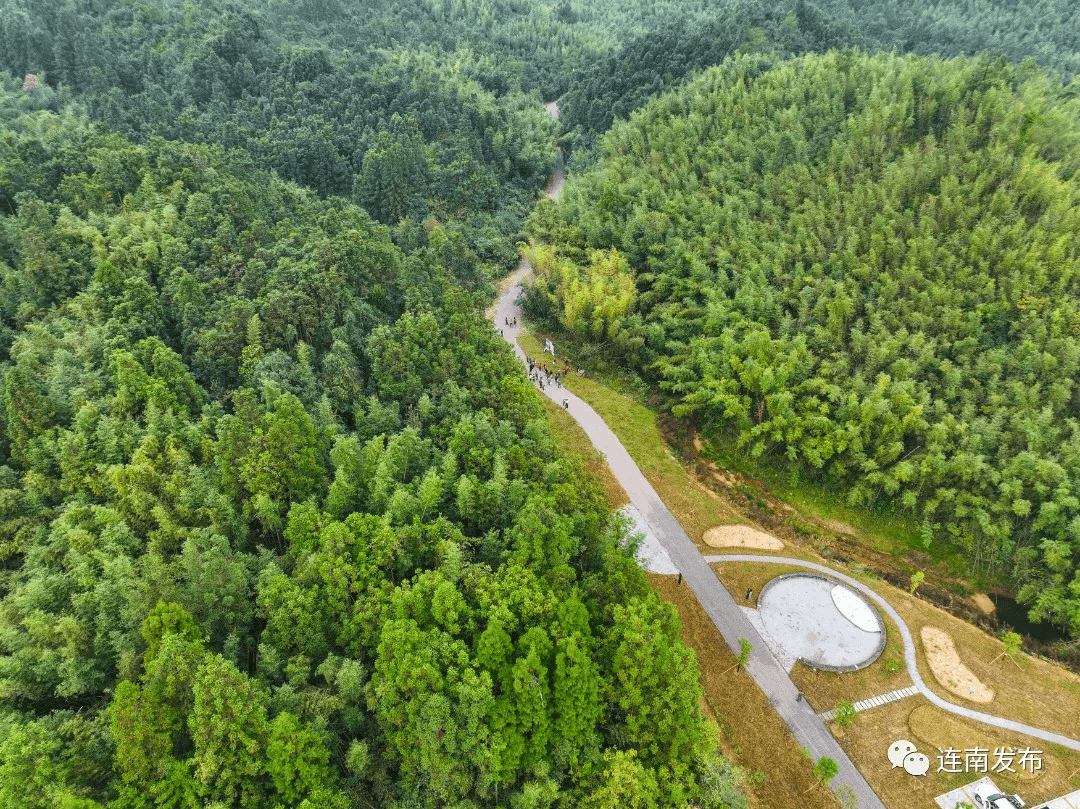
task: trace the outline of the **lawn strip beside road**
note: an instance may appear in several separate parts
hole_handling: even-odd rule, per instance
[[[645,407],[593,380],[571,374],[564,382],[566,389],[589,403],[618,438],[638,467],[690,537],[699,545],[704,531],[717,525],[744,522],[726,500],[697,481],[674,456],[657,429],[655,414]],[[550,361],[550,355],[543,352],[542,342],[526,329],[518,332],[518,344],[527,356],[543,362]]]
[[[564,453],[580,461],[588,472],[596,478],[603,488],[605,496],[614,511],[629,503],[629,498],[606,462],[597,452],[576,421],[563,409],[546,397],[541,398],[547,414],[548,425]]]
[[[647,573],[650,584],[666,600],[674,604],[679,612],[682,641],[696,653],[707,712],[719,725],[721,750],[735,764],[746,769],[748,775],[758,772],[765,774],[764,781],[748,777],[742,788],[752,794],[752,806],[784,808],[807,806],[807,794],[816,784],[809,761],[801,754],[799,744],[771,706],[766,696],[746,672],[735,669],[736,658],[688,586],[677,584],[677,577]],[[818,809],[841,806],[835,796],[819,787],[812,803]]]

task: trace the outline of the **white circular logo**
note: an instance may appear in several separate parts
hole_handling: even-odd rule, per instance
[[[929,758],[925,755],[916,751],[908,754],[904,759],[903,766],[906,772],[914,776],[922,776],[927,773],[930,765]]]
[[[905,759],[909,754],[917,752],[917,747],[911,742],[903,739],[893,742],[890,746],[888,752],[888,758],[893,768],[902,767]]]

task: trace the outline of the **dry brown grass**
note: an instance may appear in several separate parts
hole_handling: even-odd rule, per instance
[[[995,692],[993,701],[977,708],[987,713],[1022,722],[1074,738],[1080,733],[1080,677],[1059,666],[1022,654],[1019,667],[1005,657],[993,661],[1003,650],[1002,642],[984,631],[886,583],[875,581],[868,583],[895,608],[907,624],[914,638],[919,639],[923,626],[939,627],[952,637],[960,660],[979,680]],[[953,702],[961,702],[954,694],[937,683],[920,643],[916,642],[919,670],[925,682],[943,698]]]
[[[717,562],[710,565],[721,582],[740,606],[754,606],[763,585],[772,578],[787,573],[805,571],[802,567],[778,563],[736,562]],[[753,589],[753,596],[750,603],[746,602],[745,597],[747,589]]]
[[[991,664],[1004,648],[1001,641],[964,621],[897,588],[877,580],[861,577],[864,582],[889,601],[902,617],[916,640],[917,657],[922,678],[938,695],[954,703],[963,703],[957,696],[937,683],[918,638],[924,626],[940,627],[952,637],[960,660],[983,683],[995,692],[994,701],[978,708],[991,714],[1018,721],[1075,738],[1080,730],[1080,678],[1062,667],[1023,654],[1019,668],[1004,657]],[[803,568],[783,564],[730,562],[712,564],[718,577],[739,604],[745,604],[745,589],[752,587],[757,596],[765,582],[783,573],[799,571]],[[813,674],[798,664],[792,674],[800,674],[798,682],[817,711],[833,708],[837,697],[853,702],[871,696],[856,685],[847,693],[842,678],[850,675]],[[886,620],[890,638],[880,659],[865,670],[867,689],[883,685],[882,692],[909,685],[905,674],[889,675],[883,668],[889,659],[902,660],[899,641],[891,621]]]
[[[821,712],[833,709],[842,701],[856,702],[909,686],[913,683],[903,666],[902,641],[897,628],[888,618],[879,612],[886,626],[887,638],[886,645],[880,657],[868,666],[855,672],[837,672],[817,671],[798,661],[790,672],[790,677],[797,687],[804,693],[804,697],[816,711]],[[889,660],[900,667],[895,671],[888,670]]]
[[[744,784],[752,807],[760,809],[793,809],[811,806],[822,809],[838,809],[839,803],[830,791],[817,788],[810,797],[805,794],[816,784],[809,761],[801,754],[799,744],[769,703],[767,698],[746,672],[734,670],[736,659],[717,629],[686,584],[678,585],[676,577],[647,573],[648,579],[660,596],[677,607],[682,627],[682,641],[696,652],[707,709],[719,726],[721,750],[737,765],[752,773],[759,771],[766,774],[764,782]]]
[[[1030,740],[1025,743],[1021,740],[1009,745],[1000,736],[997,729],[987,733],[988,726],[973,723],[942,711],[924,700],[919,700],[919,704],[909,713],[907,721],[914,741],[922,748],[930,750],[946,750],[950,748],[963,751],[978,748],[988,751],[987,767],[992,771],[997,763],[992,751],[1022,744],[1033,749],[1040,749],[1038,745],[1031,745]],[[1016,774],[1000,773],[990,773],[996,778],[1008,776],[1009,781],[1029,785],[1043,776],[1045,765],[1037,771],[1034,765],[1023,767],[1017,759],[1010,765],[1016,770]]]
[[[902,809],[936,809],[935,796],[976,780],[982,773],[939,773],[938,746],[964,751],[978,745],[991,751],[998,747],[1041,748],[1028,737],[975,723],[969,723],[935,707],[921,695],[885,705],[857,715],[848,731],[835,733],[840,743],[886,806]],[[1036,779],[1015,777],[1004,773],[989,773],[999,787],[1009,792],[1017,792],[1031,805],[1068,793],[1080,786],[1080,777],[1069,780],[1068,775],[1080,766],[1080,753],[1058,749],[1046,752],[1042,773]],[[892,768],[886,755],[889,745],[899,739],[908,739],[930,758],[931,768],[925,777],[912,777],[901,768]]]

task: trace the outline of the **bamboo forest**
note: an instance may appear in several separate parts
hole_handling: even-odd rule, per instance
[[[601,480],[560,438],[528,372],[484,313],[524,256],[537,277],[521,300],[530,322],[638,380],[658,414],[854,507],[912,521],[924,548],[946,546],[1071,642],[1080,640],[1080,85],[1080,7],[1066,0],[692,0],[293,0],[0,0],[0,807],[15,809],[255,808],[746,809],[752,776],[717,746],[717,723],[675,606],[660,596],[634,555],[633,526],[614,513]],[[569,179],[557,200],[543,198],[550,176],[565,165]]]

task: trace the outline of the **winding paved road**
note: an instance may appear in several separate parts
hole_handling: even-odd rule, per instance
[[[560,405],[566,400],[568,411],[583,429],[598,451],[604,454],[613,473],[661,543],[734,653],[739,651],[739,638],[747,638],[753,645],[747,670],[788,725],[801,746],[807,748],[815,760],[826,755],[838,762],[839,772],[830,785],[834,791],[847,785],[853,791],[860,809],[885,809],[883,804],[806,701],[796,701],[798,691],[764,642],[636,465],[618,439],[591,407],[566,389],[548,385],[542,393]],[[511,284],[498,300],[494,311],[494,322],[523,363],[527,360],[516,339],[521,328],[522,312],[516,301],[521,292],[520,281],[530,268],[524,261],[512,275]],[[547,194],[555,198],[564,179],[560,172],[549,187]],[[519,326],[507,326],[514,318],[518,318]]]
[[[747,638],[753,646],[747,671],[760,686],[802,746],[808,749],[815,760],[826,755],[838,763],[839,773],[830,785],[835,790],[847,785],[855,792],[859,809],[886,809],[883,804],[806,701],[796,701],[798,691],[768,647],[643,475],[613,432],[589,405],[567,390],[549,385],[542,392],[559,405],[566,398],[569,413],[583,429],[598,451],[603,453],[613,473],[660,542],[733,652],[738,655],[740,638]],[[515,300],[520,292],[518,282],[528,269],[524,264],[514,274],[513,283],[498,301],[494,320],[522,362],[526,358],[516,341],[520,327],[521,311]],[[505,322],[518,317],[519,326],[506,328]]]
[[[881,801],[806,701],[796,699],[799,693],[786,672],[698,550],[633,461],[614,433],[589,405],[564,388],[548,385],[542,393],[560,405],[566,403],[568,412],[577,421],[598,451],[605,455],[610,468],[672,560],[734,654],[738,654],[740,637],[748,639],[753,645],[747,670],[800,743],[816,760],[824,756],[834,759],[840,769],[830,785],[834,792],[851,789],[860,809],[886,809]],[[1043,731],[955,706],[930,691],[920,678],[915,661],[914,645],[905,624],[887,603],[871,591],[870,596],[886,610],[902,630],[909,673],[922,692],[938,707],[985,722],[1014,729],[1079,750],[1080,743]],[[522,261],[495,307],[494,322],[523,363],[526,358],[517,341],[522,313],[516,301],[522,290],[520,284],[529,267]],[[818,568],[866,591],[866,587],[833,570],[797,560],[784,560],[777,557],[735,556],[722,557],[729,560],[782,561]],[[547,194],[556,198],[564,178],[560,170],[549,187]],[[517,317],[519,326],[506,326]],[[557,116],[553,103],[545,106]]]
[[[846,583],[868,596],[891,617],[899,629],[904,644],[904,655],[908,671],[916,688],[931,702],[945,711],[990,725],[1019,732],[1043,741],[1060,745],[1080,752],[1080,741],[1022,723],[973,710],[947,701],[931,690],[922,678],[916,663],[916,650],[910,630],[897,612],[887,601],[866,585],[844,574],[826,566],[803,560],[786,557],[738,554],[722,554],[704,557],[707,563],[737,561],[774,563],[800,566],[821,572]]]

